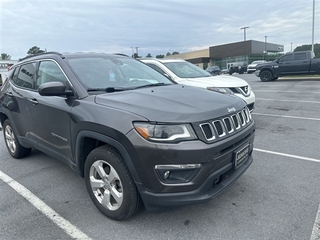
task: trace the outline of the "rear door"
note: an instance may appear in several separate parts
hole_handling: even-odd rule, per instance
[[[296,52],[293,57],[293,64],[295,65],[294,72],[301,74],[306,73],[310,72],[309,71],[310,60],[308,60],[308,57],[306,52],[300,52],[302,53]]]
[[[58,64],[58,63],[52,60],[39,61],[36,77],[35,91],[31,92],[30,101],[33,103],[31,108],[34,126],[33,131],[38,143],[38,148],[46,153],[67,163],[71,157],[71,151],[70,126],[71,122],[70,113],[73,102],[74,99],[60,96],[41,96],[37,90],[42,83],[57,81],[61,82],[67,86],[68,84],[67,77]]]
[[[3,109],[6,111],[10,121],[20,142],[26,142],[31,143],[33,138],[32,137],[32,130],[33,126],[31,113],[30,110],[30,104],[28,100],[30,96],[30,92],[33,90],[34,86],[35,62],[31,62],[20,66],[13,69],[14,73],[10,77],[9,84],[6,84],[3,90],[4,93],[2,105]],[[33,143],[35,144],[35,140]]]

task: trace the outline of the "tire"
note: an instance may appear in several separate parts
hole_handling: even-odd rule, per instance
[[[270,80],[272,80],[272,73],[270,71],[266,70],[262,71],[260,74],[260,78],[262,82],[272,81]]]
[[[21,145],[18,141],[15,133],[14,132],[9,120],[7,119],[6,119],[3,124],[3,130],[4,140],[8,150],[11,156],[17,159],[22,158],[28,156],[31,152],[31,148],[26,148]]]
[[[85,163],[84,175],[85,177],[86,187],[90,197],[99,211],[109,218],[116,220],[124,220],[136,214],[141,209],[141,200],[134,182],[124,161],[118,152],[112,148],[106,145],[104,145],[93,150],[88,156]]]

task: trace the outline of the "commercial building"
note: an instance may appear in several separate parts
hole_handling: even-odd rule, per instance
[[[270,60],[279,53],[284,52],[284,47],[283,45],[251,40],[246,41],[238,42],[215,46],[212,46],[207,49],[200,50],[191,52],[168,56],[165,58],[182,58],[204,69],[205,69],[209,66],[216,65],[222,69],[227,68],[234,62],[245,62],[250,63],[255,60],[262,60],[260,59]]]

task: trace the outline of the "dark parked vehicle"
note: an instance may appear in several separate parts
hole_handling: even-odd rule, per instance
[[[204,70],[208,72],[212,75],[219,75],[221,71],[219,67],[220,66],[210,66],[206,69]]]
[[[84,53],[70,54],[44,53],[23,59],[13,67],[0,93],[0,117],[7,149],[13,158],[28,157],[33,147],[67,164],[84,178],[89,195],[96,206],[104,215],[116,220],[123,220],[135,214],[143,203],[147,210],[157,210],[163,207],[171,207],[204,202],[216,196],[237,180],[248,168],[253,161],[252,156],[255,124],[244,101],[237,97],[188,86],[175,84],[158,72],[137,60],[123,55]]]
[[[242,74],[246,72],[247,70],[247,63],[245,62],[236,62],[232,64],[229,69],[229,74],[232,75],[233,73],[237,73]]]
[[[320,59],[315,59],[315,54],[310,51],[300,51],[286,54],[278,58],[274,61],[260,64],[256,67],[255,75],[260,78],[263,82],[269,81],[273,81],[277,79],[281,76],[292,75],[305,75],[320,74]]]

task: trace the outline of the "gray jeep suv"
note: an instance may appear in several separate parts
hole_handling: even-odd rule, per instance
[[[252,156],[255,126],[248,109],[243,101],[234,96],[208,91],[204,89],[175,84],[155,70],[132,58],[122,55],[95,54],[91,53],[63,54],[52,52],[24,58],[13,66],[5,83],[0,91],[0,117],[7,149],[13,158],[22,158],[30,154],[33,147],[65,163],[85,178],[87,190],[94,204],[104,215],[116,220],[123,220],[135,214],[143,204],[147,210],[157,210],[164,208],[204,202],[216,196],[228,187],[247,170],[253,160]]]

